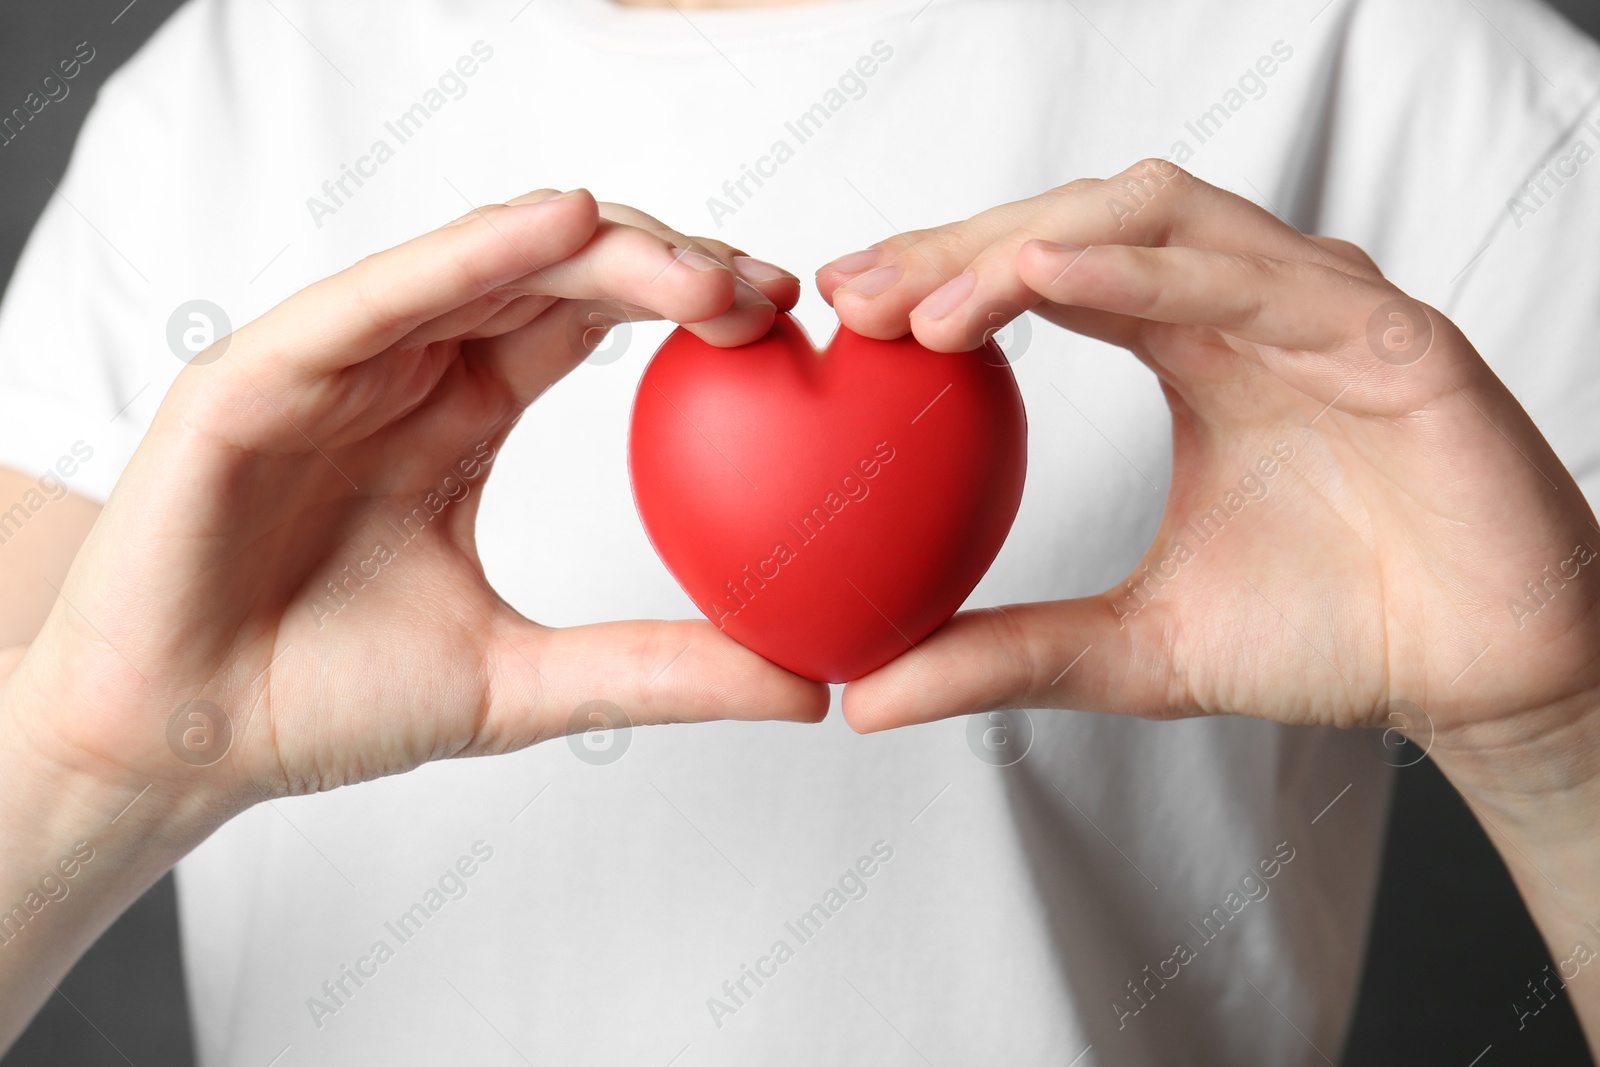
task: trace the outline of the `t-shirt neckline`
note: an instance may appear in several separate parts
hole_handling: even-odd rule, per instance
[[[673,52],[685,49],[748,48],[829,36],[876,24],[920,21],[929,7],[957,3],[963,0],[814,0],[774,6],[691,10],[674,7],[630,7],[611,0],[535,0],[549,16],[557,18],[593,40],[620,48],[653,52]]]

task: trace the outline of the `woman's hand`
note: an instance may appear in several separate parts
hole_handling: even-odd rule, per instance
[[[1421,706],[1441,732],[1467,734],[1589,691],[1600,681],[1600,536],[1584,498],[1520,406],[1450,321],[1396,290],[1361,251],[1339,240],[1305,237],[1255,205],[1154,160],[1110,182],[1082,181],[958,224],[885,242],[880,262],[864,274],[822,270],[821,281],[846,326],[875,337],[912,333],[933,350],[968,350],[1022,309],[1131,350],[1157,374],[1171,406],[1175,447],[1171,492],[1158,537],[1127,583],[1095,597],[963,614],[910,654],[849,688],[845,711],[857,728],[874,729],[998,706],[1091,708],[1158,718],[1239,712],[1291,723],[1387,725],[1391,701]],[[1542,607],[1526,589],[1549,580]]]
[[[877,730],[1000,706],[1079,708],[1159,718],[1234,713],[1293,723],[1400,727],[1423,743],[1489,827],[1559,962],[1600,909],[1600,533],[1586,500],[1527,414],[1452,323],[1389,285],[1366,254],[1343,241],[1305,236],[1249,202],[1205,184],[1164,161],[1146,161],[1108,182],[1086,180],[944,227],[903,236],[823,268],[818,281],[848,327],[876,338],[913,334],[936,351],[968,350],[1025,308],[1067,328],[1128,348],[1157,374],[1172,411],[1173,483],[1157,538],[1127,583],[1094,597],[963,613],[903,657],[845,688],[843,712],[857,730]],[[1600,1034],[1600,978],[1568,983],[1592,1041]]]
[[[715,344],[740,344],[760,336],[799,295],[795,278],[712,241],[691,241],[632,208],[598,204],[582,190],[559,195],[544,191],[481,210],[304,290],[229,338],[221,359],[184,369],[76,560],[49,621],[9,679],[11,733],[74,774],[197,794],[222,817],[262,797],[321,790],[406,770],[432,759],[503,752],[569,732],[575,709],[593,699],[616,703],[634,724],[720,718],[818,720],[826,711],[826,689],[777,669],[700,622],[623,622],[556,630],[524,619],[494,593],[475,551],[474,520],[495,452],[525,408],[582,359],[617,318],[663,317],[683,323]]]

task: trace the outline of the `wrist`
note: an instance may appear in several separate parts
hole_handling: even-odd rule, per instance
[[[1460,792],[1502,858],[1542,936],[1588,1036],[1591,1047],[1600,1055],[1600,1000],[1592,976],[1579,974],[1600,938],[1600,708],[1600,696],[1586,692],[1553,706],[1441,737],[1433,752],[1437,764]]]
[[[42,703],[19,675],[20,650],[0,650],[0,825],[7,829],[0,837],[0,1050],[8,1046],[77,958],[139,896],[226,817],[225,812],[194,789],[72,755],[72,746],[56,733],[65,716],[81,713],[66,686]]]
[[[1600,924],[1600,694],[1587,691],[1547,707],[1438,737],[1431,753],[1437,765],[1463,797],[1505,863],[1553,954],[1569,950],[1575,939],[1587,939]]]
[[[1429,751],[1436,764],[1469,803],[1486,808],[1509,824],[1505,829],[1534,837],[1564,838],[1572,834],[1594,834],[1596,813],[1600,811],[1600,691],[1582,691],[1553,704],[1499,719],[1438,733]]]
[[[40,686],[28,672],[22,649],[0,651],[0,811],[9,825],[29,827],[28,839],[59,844],[98,838],[97,848],[123,854],[137,866],[165,871],[242,808],[211,786],[199,771],[175,760],[118,760],[99,755],[69,740],[74,731],[60,728],[66,720],[94,721],[99,711],[85,707],[72,685]],[[159,737],[165,717],[153,713],[142,717],[152,724],[150,732]]]

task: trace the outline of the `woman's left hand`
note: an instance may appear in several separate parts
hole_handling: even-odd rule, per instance
[[[1022,310],[1129,349],[1156,373],[1171,407],[1175,450],[1170,495],[1156,540],[1127,582],[1096,596],[962,613],[910,653],[846,688],[844,712],[856,729],[875,730],[1004,706],[1094,709],[1158,718],[1235,712],[1295,724],[1388,725],[1396,701],[1419,705],[1446,748],[1497,750],[1514,738],[1600,737],[1589,713],[1600,678],[1600,533],[1583,495],[1524,410],[1452,322],[1390,285],[1365,253],[1343,241],[1303,235],[1256,205],[1152,159],[1109,181],[1083,180],[951,225],[898,237],[822,269],[818,282],[847,327],[884,339],[909,333],[935,351],[969,350]]]

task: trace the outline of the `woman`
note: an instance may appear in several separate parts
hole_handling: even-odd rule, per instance
[[[186,958],[203,1062],[428,1062],[461,1054],[579,1062],[1313,1063],[1337,1058],[1359,968],[1393,753],[1359,725],[1397,729],[1427,749],[1491,829],[1594,1034],[1595,984],[1575,949],[1596,912],[1593,518],[1580,490],[1600,455],[1587,423],[1596,200],[1575,147],[1600,80],[1594,52],[1541,8],[1513,3],[1479,17],[1452,4],[1140,5],[881,0],[726,11],[577,4],[247,5],[191,3],[106,90],[0,316],[8,512],[4,812],[3,1033],[14,1034],[94,934],[179,857]],[[659,316],[724,346],[754,340],[790,306],[805,323],[961,351],[1025,307],[1043,321],[1010,354],[1030,412],[1030,483],[1013,536],[971,602],[980,608],[842,693],[843,726],[702,726],[597,736],[593,728],[716,719],[823,720],[829,697],[695,622],[613,622],[694,614],[643,540],[622,473],[626,408],[656,333],[581,366],[597,322]],[[32,507],[47,472],[78,495]],[[1009,706],[1023,714],[879,732]],[[814,295],[790,274],[824,262]],[[1517,19],[1521,57],[1493,20]]]

